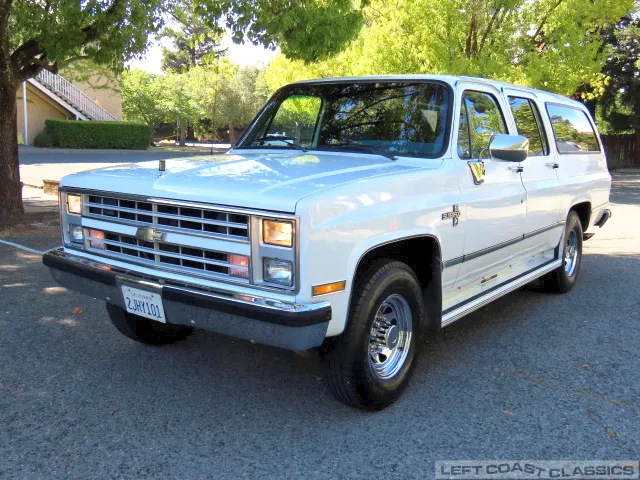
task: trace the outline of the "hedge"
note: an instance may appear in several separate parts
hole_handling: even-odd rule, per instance
[[[117,149],[145,149],[150,146],[152,138],[153,128],[148,125],[124,122],[57,120],[45,120],[46,131],[50,136],[55,147],[66,148],[94,148]]]
[[[44,148],[53,147],[53,141],[50,135],[44,131],[39,133],[34,137],[33,144],[36,147]]]

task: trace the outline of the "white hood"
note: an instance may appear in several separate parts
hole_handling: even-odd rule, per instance
[[[61,181],[61,186],[179,200],[183,200],[290,213],[294,213],[298,200],[320,190],[357,181],[368,177],[392,173],[413,168],[376,155],[365,155],[357,153],[313,152],[296,152],[225,154],[175,158],[166,160],[166,172],[159,172],[159,161],[150,161],[87,171],[66,176]]]

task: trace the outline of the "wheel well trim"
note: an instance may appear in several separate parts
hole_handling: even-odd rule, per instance
[[[367,254],[376,249],[384,246],[403,241],[416,239],[419,238],[429,238],[435,241],[438,251],[441,258],[441,245],[439,236],[431,233],[423,233],[421,234],[416,234],[393,238],[381,243],[376,244],[363,251],[350,274],[351,280],[351,285],[353,285],[353,281],[360,265]]]
[[[345,324],[345,329],[349,319],[348,317],[350,313],[352,305],[356,275],[366,255],[378,248],[398,242],[422,238],[426,238],[434,241],[437,250],[436,257],[440,265],[440,269],[436,275],[440,283],[437,288],[440,292],[440,304],[438,309],[439,317],[431,320],[435,323],[431,328],[439,331],[441,323],[442,303],[441,293],[442,291],[441,281],[442,267],[442,252],[440,238],[435,231],[434,233],[419,233],[396,237],[374,245],[364,250],[358,258],[349,274],[350,280],[347,285],[349,298],[347,305],[347,316]],[[424,319],[420,319],[422,324]]]
[[[593,202],[590,196],[586,196],[584,197],[580,197],[573,200],[567,212],[567,217],[571,211],[576,211],[577,214],[576,208],[580,205],[588,205],[588,217],[585,224],[583,222],[583,230],[587,230],[591,225],[591,221],[593,220],[592,216]],[[582,224],[582,219],[580,219],[580,220]]]

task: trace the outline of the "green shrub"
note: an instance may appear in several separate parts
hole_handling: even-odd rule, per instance
[[[53,147],[53,140],[51,136],[45,131],[43,131],[36,135],[33,141],[33,146],[43,148],[48,148]]]
[[[46,132],[51,136],[54,147],[67,148],[94,148],[117,149],[146,149],[151,143],[153,128],[147,125],[125,122],[84,121],[64,120],[45,120]]]

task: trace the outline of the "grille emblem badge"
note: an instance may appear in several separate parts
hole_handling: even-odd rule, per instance
[[[148,242],[158,242],[164,240],[165,232],[157,232],[154,228],[148,227],[140,227],[137,231],[135,236],[139,239]]]

